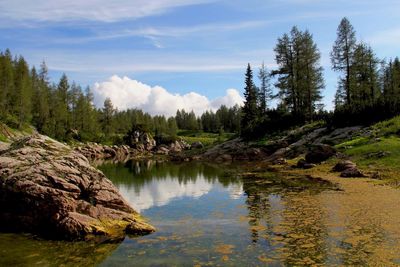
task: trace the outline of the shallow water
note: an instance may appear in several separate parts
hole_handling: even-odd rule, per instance
[[[148,236],[136,238],[127,237],[122,243],[97,245],[80,242],[74,243],[37,240],[25,235],[0,234],[0,265],[75,266],[231,266],[331,265],[376,265],[387,266],[400,264],[400,216],[397,218],[400,201],[400,191],[378,188],[376,196],[385,200],[377,204],[368,184],[361,184],[366,187],[360,191],[342,190],[330,183],[303,178],[283,177],[273,173],[268,174],[264,179],[238,178],[235,174],[237,166],[219,166],[201,163],[184,163],[180,164],[129,161],[123,164],[105,164],[99,167],[113,182],[128,201],[157,228],[157,232]]]

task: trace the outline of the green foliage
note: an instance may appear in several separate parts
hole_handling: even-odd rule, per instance
[[[382,136],[399,135],[400,133],[400,116],[399,116],[394,117],[394,118],[380,122],[372,126],[372,128],[375,132],[377,136]]]
[[[343,152],[348,155],[353,159],[360,165],[364,167],[383,168],[388,168],[393,169],[400,170],[399,162],[400,160],[400,139],[394,135],[390,137],[384,137],[377,141],[371,140],[359,140],[352,143],[352,147],[347,146],[347,149]],[[342,144],[338,147],[345,148],[344,144]]]
[[[278,80],[276,86],[279,90],[279,96],[283,104],[297,117],[302,117],[306,120],[311,120],[317,108],[317,104],[322,98],[321,91],[324,87],[324,82],[322,74],[323,69],[320,65],[320,53],[314,41],[312,36],[307,30],[303,32],[294,26],[289,34],[285,34],[280,38],[274,50],[276,55],[275,58],[279,68],[273,73],[278,76]]]
[[[355,32],[353,27],[347,18],[343,18],[340,23],[337,30],[337,38],[334,44],[333,48],[331,52],[331,58],[332,66],[333,70],[344,73],[344,78],[340,78],[339,83],[340,93],[337,93],[336,103],[343,103],[347,105],[351,105],[351,91],[350,87],[351,77],[351,66],[352,60],[356,46],[356,41]]]
[[[253,81],[253,73],[250,64],[248,64],[247,69],[245,75],[245,90],[244,94],[245,100],[244,105],[242,109],[241,132],[241,136],[246,139],[250,139],[254,138],[254,135],[257,131],[257,126],[260,120],[260,115],[258,107],[258,90],[255,85]]]
[[[211,145],[218,142],[222,142],[230,139],[236,135],[232,133],[211,133],[207,132],[189,131],[185,130],[187,131],[179,131],[178,133],[178,137],[190,144],[194,142],[200,142],[204,145],[206,146]]]

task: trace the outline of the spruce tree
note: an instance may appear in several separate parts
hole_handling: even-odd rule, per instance
[[[244,90],[245,90],[244,94],[245,100],[244,105],[242,111],[243,113],[241,125],[242,125],[242,136],[246,138],[251,138],[257,125],[258,121],[257,93],[257,91],[253,81],[253,73],[250,64],[248,64],[247,69],[245,75],[245,86]]]

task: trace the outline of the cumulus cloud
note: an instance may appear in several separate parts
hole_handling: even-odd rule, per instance
[[[109,97],[116,108],[123,110],[130,108],[134,108],[141,109],[153,115],[160,115],[171,116],[175,115],[178,109],[184,109],[187,111],[194,111],[196,115],[200,115],[207,110],[216,110],[222,105],[229,107],[243,104],[243,99],[240,94],[236,89],[227,89],[224,96],[211,100],[205,96],[195,92],[191,92],[183,95],[171,93],[161,86],[155,86],[153,87],[127,77],[121,77],[114,75],[104,82],[96,83],[92,89],[96,106],[102,107],[105,99]]]

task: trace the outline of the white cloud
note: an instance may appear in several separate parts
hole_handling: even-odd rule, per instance
[[[375,34],[368,38],[366,39],[374,45],[381,45],[396,46],[400,44],[400,27],[395,27],[390,29],[379,32]]]
[[[153,115],[159,114],[169,116],[175,115],[178,109],[185,109],[187,112],[193,110],[198,116],[207,110],[216,110],[222,105],[229,107],[243,104],[243,99],[236,89],[230,89],[226,90],[226,95],[210,101],[206,96],[193,92],[182,95],[178,94],[174,94],[159,86],[152,87],[136,80],[133,80],[127,77],[121,77],[114,75],[107,81],[95,84],[92,89],[96,106],[101,107],[106,98],[110,98],[115,107],[121,110],[129,108],[134,108],[141,109]]]
[[[196,178],[189,182],[182,183],[175,177],[167,177],[159,180],[157,179],[153,179],[145,184],[139,191],[135,191],[128,187],[121,185],[118,189],[126,200],[134,207],[136,211],[141,212],[152,207],[158,207],[166,205],[173,200],[185,197],[190,197],[196,199],[209,193],[212,188],[211,184],[205,180],[203,176],[199,174]]]
[[[20,0],[16,1],[0,0],[0,15],[1,17],[19,21],[29,20],[34,21],[52,21],[56,22],[84,20],[96,21],[111,22],[127,19],[135,19],[164,13],[174,8],[211,2],[212,0],[120,0],[113,1],[105,0],[87,0],[83,1],[77,0],[54,0],[50,1],[42,0],[35,1],[29,0]]]

